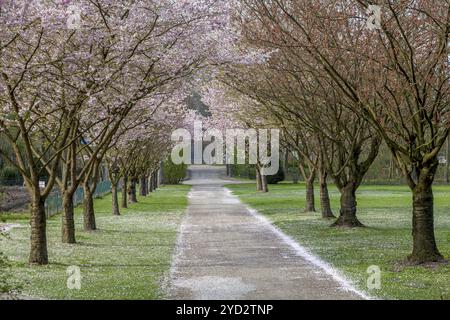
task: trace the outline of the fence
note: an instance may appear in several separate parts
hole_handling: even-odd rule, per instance
[[[62,197],[60,192],[56,190],[52,195],[48,197],[45,203],[45,207],[46,213],[48,217],[52,216],[62,211]],[[109,193],[111,189],[111,181],[102,181],[97,184],[97,187],[94,193],[94,197],[99,197]],[[78,187],[73,197],[74,204],[75,206],[83,202],[84,195],[84,191],[82,187]]]

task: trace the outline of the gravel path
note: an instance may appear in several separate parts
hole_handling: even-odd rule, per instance
[[[190,166],[191,178],[187,183],[193,185],[189,198],[190,203],[180,231],[176,256],[172,265],[170,295],[172,299],[325,299],[363,299],[367,297],[353,287],[333,268],[310,253],[289,237],[269,223],[265,218],[255,211],[248,208],[223,185],[234,182],[220,179],[224,174],[224,168],[209,166]]]

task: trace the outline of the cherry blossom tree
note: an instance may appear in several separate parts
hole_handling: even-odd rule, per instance
[[[410,263],[423,263],[443,260],[438,250],[434,235],[433,200],[432,185],[438,163],[437,156],[449,133],[448,119],[449,83],[448,63],[449,3],[445,1],[378,1],[382,14],[378,29],[368,25],[367,8],[373,2],[367,1],[344,2],[340,1],[314,2],[310,1],[250,1],[245,1],[249,11],[259,17],[266,34],[279,34],[277,41],[260,39],[269,46],[288,50],[304,60],[312,73],[325,73],[328,82],[334,87],[345,107],[367,121],[385,141],[401,168],[413,195],[413,217],[412,221],[413,249],[409,259]]]
[[[56,181],[64,195],[63,242],[75,243],[72,196],[79,185],[83,185],[85,192],[84,226],[87,231],[96,229],[91,195],[95,188],[101,163],[107,151],[111,148],[122,123],[132,110],[146,108],[148,101],[175,84],[187,86],[202,80],[213,66],[239,58],[231,45],[237,35],[228,25],[230,4],[208,0],[158,1],[79,1],[73,4],[68,1],[29,1],[23,0],[1,6],[2,22],[0,39],[1,59],[0,105],[2,109],[0,127],[15,151],[14,158],[6,157],[23,175],[32,200],[30,263],[44,264],[48,262],[46,235],[46,220],[44,204]],[[46,188],[41,191],[39,179],[46,174],[48,178]]]

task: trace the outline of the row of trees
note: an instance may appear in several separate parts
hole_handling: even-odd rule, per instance
[[[236,35],[229,27],[229,6],[210,0],[155,1],[144,0],[114,1],[110,0],[80,1],[24,1],[0,2],[0,134],[14,152],[0,151],[0,155],[22,174],[31,199],[31,247],[29,262],[33,264],[48,264],[46,228],[45,202],[56,186],[63,195],[62,242],[76,243],[73,196],[79,186],[84,187],[84,230],[96,230],[93,197],[102,164],[106,164],[113,187],[113,213],[119,215],[117,189],[120,178],[124,180],[123,207],[127,204],[127,196],[134,202],[137,179],[141,179],[141,194],[147,194],[147,181],[152,180],[151,189],[156,182],[156,173],[170,146],[170,134],[174,127],[182,125],[184,111],[183,102],[192,89],[204,80],[213,66],[245,58],[232,50]],[[40,184],[42,175],[49,178],[44,189]]]
[[[62,242],[75,243],[73,196],[79,185],[84,188],[84,230],[96,230],[92,196],[103,164],[107,166],[113,186],[113,214],[120,214],[117,192],[119,180],[124,180],[122,206],[135,199],[137,181],[141,181],[141,195],[154,185],[160,163],[171,146],[169,139],[172,129],[185,125],[190,116],[182,106],[191,90],[206,84],[205,96],[212,117],[211,124],[229,128],[282,128],[282,145],[296,159],[307,184],[306,210],[314,211],[314,179],[320,180],[322,214],[324,218],[333,218],[327,190],[327,178],[331,178],[341,192],[340,213],[333,226],[358,227],[356,191],[377,155],[383,140],[391,152],[409,185],[413,198],[413,251],[409,258],[414,263],[442,260],[434,236],[433,201],[432,186],[438,164],[438,155],[450,132],[448,44],[450,6],[447,1],[418,0],[378,1],[383,16],[379,28],[367,25],[367,8],[373,1],[249,0],[233,1],[195,0],[142,0],[48,1],[20,1],[0,2],[0,136],[7,142],[9,151],[0,148],[1,157],[22,174],[31,199],[31,238],[30,263],[48,264],[44,203],[56,186],[62,193],[64,201]],[[258,162],[256,175],[259,189],[268,191],[266,177],[260,173],[264,165]],[[40,177],[49,177],[45,189],[40,186]]]
[[[438,156],[449,134],[450,118],[448,54],[450,5],[447,1],[418,0],[378,1],[382,14],[381,27],[377,29],[367,27],[367,9],[372,1],[277,1],[243,0],[236,20],[245,36],[244,44],[272,54],[265,63],[248,66],[237,65],[224,67],[218,80],[205,91],[207,103],[217,108],[212,114],[223,118],[224,114],[217,102],[227,96],[228,110],[236,110],[226,118],[246,127],[283,128],[282,145],[298,160],[299,168],[305,178],[307,188],[306,211],[314,211],[313,182],[318,176],[320,182],[322,214],[324,218],[333,218],[326,184],[328,176],[332,179],[341,194],[339,216],[332,226],[355,227],[363,226],[357,217],[356,191],[376,157],[383,140],[391,152],[411,189],[413,210],[412,217],[413,250],[408,259],[412,264],[443,260],[434,237],[433,198],[432,186],[438,165]]]

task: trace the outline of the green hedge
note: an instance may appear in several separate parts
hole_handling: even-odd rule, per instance
[[[231,165],[231,173],[232,177],[238,177],[248,179],[255,179],[256,177],[255,167],[254,165],[244,164],[238,164],[240,165],[234,164],[236,165]]]
[[[256,170],[254,165],[244,164],[240,165],[231,165],[231,173],[232,177],[237,177],[249,179],[256,179]],[[285,173],[280,163],[279,171],[274,175],[268,176],[267,175],[267,180],[269,184],[277,184],[277,183],[285,180]]]
[[[176,165],[170,160],[168,160],[164,162],[163,170],[164,180],[164,184],[179,184],[182,180],[186,178],[187,170],[187,165],[185,164]]]

